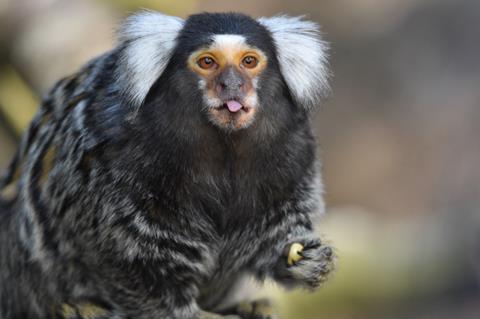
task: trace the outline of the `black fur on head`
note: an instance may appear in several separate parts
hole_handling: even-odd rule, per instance
[[[212,41],[211,36],[217,34],[234,34],[246,36],[248,42],[264,51],[269,53],[271,57],[275,57],[275,50],[272,37],[266,28],[254,19],[246,15],[238,13],[202,13],[193,15],[186,20],[183,28],[180,32],[177,38],[178,43],[173,55],[184,53],[190,53],[202,46],[208,44]]]

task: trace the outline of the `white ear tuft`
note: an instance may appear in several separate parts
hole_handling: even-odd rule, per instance
[[[148,11],[144,11],[128,17],[119,30],[119,37],[120,45],[125,45],[125,48],[120,58],[120,63],[117,72],[118,82],[124,94],[137,106],[142,104],[151,87],[164,71],[170,59],[173,50],[176,44],[176,39],[180,30],[183,28],[184,21],[177,17],[169,16],[156,12]]]
[[[274,40],[276,48],[281,71],[286,82],[295,101],[300,105],[307,109],[311,109],[318,105],[322,96],[329,90],[329,86],[328,82],[329,74],[327,67],[327,56],[328,45],[321,39],[319,27],[316,23],[310,21],[302,20],[302,17],[277,16],[270,18],[261,18],[257,21],[269,30]]]

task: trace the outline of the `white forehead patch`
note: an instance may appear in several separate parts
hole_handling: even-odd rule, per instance
[[[241,35],[231,34],[221,34],[212,36],[213,43],[210,48],[219,49],[230,58],[233,58],[234,54],[238,52],[239,50],[244,49],[247,45],[245,37]]]
[[[246,38],[244,36],[235,34],[217,34],[212,37],[213,42],[215,47],[240,47],[245,46],[246,42]]]

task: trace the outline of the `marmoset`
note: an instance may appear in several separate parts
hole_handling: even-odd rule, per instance
[[[90,61],[77,73],[59,81],[44,98],[0,184],[0,318],[119,318],[143,319],[274,318],[267,304],[262,302],[223,306],[244,279],[251,276],[261,281],[269,278],[287,287],[315,288],[326,279],[334,267],[334,251],[314,234],[312,217],[324,210],[323,187],[310,118],[328,89],[327,45],[321,38],[318,25],[299,17],[280,16],[256,19],[237,13],[205,13],[192,15],[185,20],[146,10],[128,17],[118,30],[118,45],[110,51]]]

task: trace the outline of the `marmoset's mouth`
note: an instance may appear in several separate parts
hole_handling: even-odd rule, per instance
[[[228,131],[233,131],[245,128],[249,126],[253,122],[257,108],[255,104],[251,106],[242,99],[238,98],[231,98],[229,99],[222,99],[214,108],[208,108],[208,114],[210,121],[219,127]]]
[[[229,100],[225,102],[221,107],[227,110],[231,113],[236,113],[240,111],[243,111],[248,113],[250,111],[250,107],[248,107],[244,105],[236,100]]]

